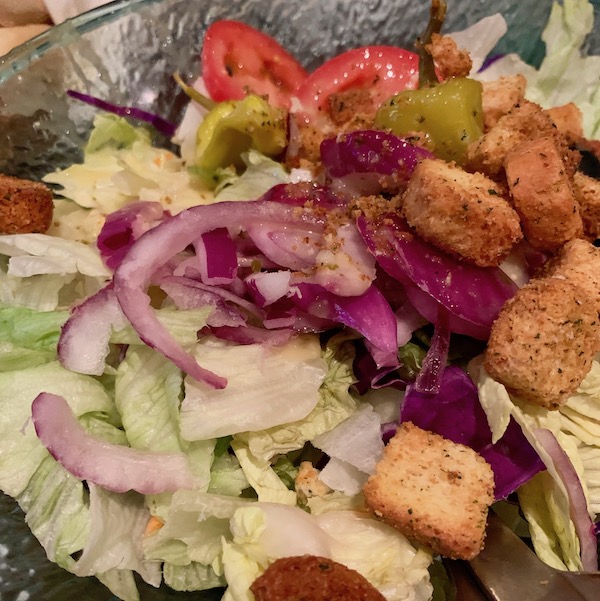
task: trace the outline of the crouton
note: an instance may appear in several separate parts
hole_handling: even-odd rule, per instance
[[[580,160],[579,153],[570,149],[567,140],[558,130],[547,113],[537,104],[527,101],[523,101],[516,105],[505,115],[500,118],[494,127],[478,140],[469,145],[467,153],[467,167],[469,171],[479,171],[493,178],[502,177],[505,158],[516,146],[523,142],[547,136],[553,137],[558,150],[564,162],[567,175],[571,176],[575,171]]]
[[[51,191],[48,187],[41,183],[21,179],[0,174],[0,233],[5,234],[32,233],[43,233],[50,227],[53,215],[53,196]]]
[[[595,300],[597,311],[600,315],[600,250],[588,241],[581,239],[574,239],[565,244],[556,255],[546,262],[543,268],[541,277],[554,277],[566,280],[584,289],[589,296]]]
[[[329,111],[331,119],[338,129],[342,128],[346,131],[352,131],[358,129],[372,129],[377,107],[372,98],[369,89],[351,89],[329,95]]]
[[[298,473],[295,479],[295,488],[298,495],[302,498],[308,498],[316,496],[321,497],[332,491],[328,486],[319,479],[320,471],[313,466],[311,462],[307,461],[301,461]]]
[[[467,77],[472,69],[472,61],[469,53],[465,50],[459,49],[454,39],[449,36],[433,33],[431,37],[431,43],[425,45],[425,50],[432,56],[441,79],[447,79],[451,77]]]
[[[492,469],[483,458],[469,447],[449,441],[438,435],[421,429],[410,422],[401,425],[395,435],[385,448],[383,457],[377,465],[375,473],[368,480],[363,489],[367,504],[377,516],[398,529],[407,537],[446,557],[470,560],[476,556],[483,547],[488,509],[494,499],[494,479]]]
[[[509,392],[525,400],[551,410],[558,409],[576,389],[589,371],[593,357],[598,349],[599,330],[596,302],[583,288],[570,281],[556,277],[544,277],[533,279],[505,304],[493,325],[484,358],[485,369],[495,379],[505,385]]]
[[[328,558],[308,555],[281,558],[272,563],[251,585],[250,589],[257,601],[385,601],[385,597],[358,572]]]
[[[519,214],[524,235],[533,248],[544,251],[555,251],[569,240],[583,235],[583,224],[578,205],[562,160],[552,137],[546,136],[520,144],[506,156],[505,167],[508,185],[516,210]]]
[[[484,131],[488,131],[495,126],[500,118],[505,115],[517,104],[524,100],[527,82],[525,77],[520,74],[512,76],[502,77],[497,80],[489,82],[482,82],[483,88],[482,99],[484,123]]]
[[[547,109],[546,111],[559,131],[565,136],[569,144],[575,144],[584,136],[583,127],[583,116],[581,110],[572,102],[564,105]]]
[[[579,209],[583,224],[584,235],[591,240],[600,239],[600,180],[588,176],[578,171],[574,175],[572,181],[575,198],[579,206]]]
[[[414,171],[402,201],[402,211],[407,221],[423,239],[467,262],[482,266],[498,266],[515,244],[521,240],[522,236],[518,214],[502,196],[503,189],[492,180],[479,173],[468,173],[457,167],[440,160],[428,159],[420,162]]]

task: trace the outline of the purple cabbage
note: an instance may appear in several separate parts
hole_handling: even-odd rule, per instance
[[[525,437],[520,427],[512,418],[506,431],[500,440],[492,445],[492,436],[484,410],[480,405],[477,388],[465,371],[456,366],[449,366],[444,371],[439,392],[433,395],[418,392],[414,384],[408,384],[400,413],[400,422],[411,421],[420,428],[434,432],[451,441],[471,447],[481,455],[493,468],[495,480],[495,499],[504,499],[511,493],[545,467],[538,455]]]

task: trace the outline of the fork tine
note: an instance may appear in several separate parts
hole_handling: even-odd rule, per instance
[[[513,601],[520,598],[529,601],[597,601],[600,597],[600,572],[586,573],[560,572],[544,564],[517,535],[504,525],[498,516],[491,513],[488,526],[485,549],[470,563],[470,568],[490,601]]]

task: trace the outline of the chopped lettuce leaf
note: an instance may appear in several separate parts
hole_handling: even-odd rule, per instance
[[[192,562],[187,565],[177,565],[166,562],[163,567],[163,575],[165,584],[176,591],[196,591],[210,589],[224,586],[225,582],[222,576],[217,575],[213,567],[196,562]]]
[[[150,515],[142,496],[134,492],[121,494],[107,491],[90,483],[90,531],[82,554],[72,568],[73,573],[79,576],[89,576],[115,569],[137,571],[146,582],[158,587],[161,580],[160,561],[145,560],[141,543]]]
[[[241,156],[246,165],[246,169],[241,176],[233,175],[225,179],[216,191],[215,200],[220,201],[231,201],[256,200],[274,186],[283,183],[289,183],[289,175],[281,163],[274,161],[255,150],[251,150]]]
[[[297,499],[296,493],[288,489],[285,483],[277,474],[269,462],[253,455],[245,444],[239,441],[234,436],[234,440],[231,445],[246,478],[250,485],[256,492],[259,501],[277,503],[291,506],[296,505]]]
[[[72,571],[75,561],[71,556],[83,549],[90,529],[90,519],[86,492],[82,482],[70,474],[43,449],[45,455],[37,462],[33,472],[25,487],[19,493],[13,495],[25,513],[28,526],[44,548],[49,559],[65,569]]]
[[[354,355],[354,348],[345,338],[336,336],[330,340],[323,353],[323,357],[327,363],[328,369],[327,374],[319,390],[319,396],[316,406],[304,419],[261,431],[238,433],[235,438],[239,441],[244,441],[252,455],[266,462],[276,455],[283,454],[302,448],[306,442],[318,435],[328,431],[343,421],[357,410],[358,403],[348,391],[355,381],[352,366]]]
[[[98,210],[102,215],[106,215],[135,200],[157,201],[174,214],[186,208],[214,201],[212,193],[197,187],[181,159],[167,150],[152,147],[146,129],[133,127],[124,119],[113,115],[99,114],[96,118],[90,140],[84,156],[84,162],[45,176],[44,181],[64,186],[60,194],[84,208]]]
[[[181,405],[180,424],[182,436],[189,441],[218,437],[241,432],[259,430],[302,419],[312,411],[318,402],[320,386],[326,374],[326,365],[321,356],[321,351],[317,336],[297,336],[281,347],[268,347],[260,344],[238,345],[208,338],[198,343],[195,353],[199,363],[205,368],[227,378],[229,384],[223,389],[216,389],[188,377],[185,381],[185,397]]]
[[[211,467],[208,492],[215,494],[237,497],[241,495],[244,490],[249,487],[248,481],[235,455],[225,453],[215,458]]]

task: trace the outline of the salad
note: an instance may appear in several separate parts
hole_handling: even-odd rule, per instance
[[[545,32],[546,56],[538,70],[509,55],[483,63],[507,27],[498,14],[450,37],[440,35],[446,3],[433,1],[430,23],[418,52],[378,45],[345,52],[309,73],[273,39],[241,23],[220,20],[208,27],[202,53],[202,78],[190,83],[175,75],[191,102],[178,128],[156,116],[70,91],[71,96],[100,107],[82,163],[47,175],[44,182],[60,187],[42,233],[16,232],[0,236],[0,490],[16,499],[50,560],[78,576],[95,576],[123,601],[139,600],[134,573],[150,584],[187,592],[223,588],[223,600],[259,600],[268,571],[283,558],[310,556],[347,567],[385,600],[452,599],[452,587],[438,556],[470,558],[481,549],[489,505],[530,541],[541,560],[562,570],[598,570],[596,519],[600,509],[600,406],[597,328],[598,285],[579,258],[598,260],[590,240],[600,236],[582,200],[580,221],[571,227],[574,211],[567,212],[562,229],[540,226],[520,192],[539,157],[578,178],[578,152],[593,153],[600,128],[598,58],[579,53],[592,26],[593,8],[587,0],[555,3]],[[461,456],[446,478],[457,491],[479,494],[470,545],[446,540],[454,518],[466,512],[463,497],[434,486],[410,508],[409,486],[391,488],[402,456],[419,455],[424,435],[430,448]],[[496,165],[485,147],[502,125],[522,115],[546,133],[522,138],[521,155]],[[573,345],[543,344],[543,357],[562,358],[557,372],[529,381],[527,364],[512,339],[526,339],[531,349],[549,330],[573,334]],[[153,146],[143,121],[174,135],[181,155]],[[502,76],[508,82],[495,113],[482,99]],[[447,204],[457,195],[462,214],[458,231]],[[555,314],[543,322],[535,310],[550,297]],[[580,184],[586,199],[598,194],[587,174]],[[581,132],[571,129],[563,108],[581,117]],[[426,477],[439,478],[439,467],[432,459],[423,468]],[[582,351],[572,367],[573,347]]]

